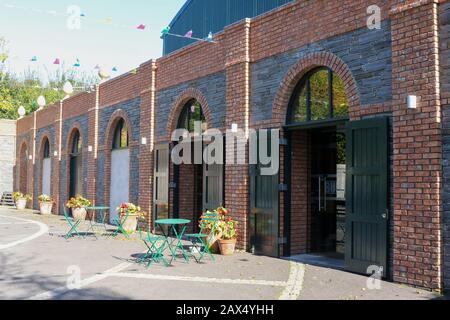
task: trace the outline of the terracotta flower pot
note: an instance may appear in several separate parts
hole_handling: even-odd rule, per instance
[[[85,208],[76,208],[72,209],[72,215],[74,220],[79,221],[85,220],[87,212]]]
[[[235,251],[236,239],[226,240],[219,239],[218,241],[220,249],[221,254],[224,255],[232,255],[234,252]]]
[[[137,225],[138,221],[137,216],[129,215],[127,219],[123,224],[123,229],[129,234],[131,234],[135,232],[137,228]]]
[[[51,202],[40,202],[40,211],[41,215],[51,215],[52,211],[53,203]]]
[[[16,202],[16,206],[17,210],[24,210],[26,207],[27,203],[27,199],[23,198],[18,198]]]

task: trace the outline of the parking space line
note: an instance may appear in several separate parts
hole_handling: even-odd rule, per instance
[[[305,265],[299,263],[291,261],[290,264],[290,275],[286,287],[280,296],[279,300],[296,300],[300,294],[302,290],[305,271]]]
[[[16,246],[35,239],[39,237],[48,232],[48,226],[45,224],[37,221],[26,219],[20,218],[1,215],[0,216],[0,217],[4,218],[17,220],[19,221],[26,222],[31,224],[35,224],[39,226],[39,231],[29,236],[16,241],[1,245],[0,246],[0,250],[2,250]]]

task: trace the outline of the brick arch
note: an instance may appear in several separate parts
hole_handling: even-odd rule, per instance
[[[106,131],[106,137],[104,141],[104,151],[105,155],[104,170],[104,189],[103,198],[105,206],[109,206],[110,198],[111,169],[111,163],[112,145],[114,134],[114,132],[119,121],[122,119],[124,120],[127,126],[129,140],[129,144],[128,149],[138,147],[138,142],[133,141],[132,130],[132,124],[126,111],[119,109],[114,111],[109,120]],[[129,182],[129,199],[131,199],[131,187]],[[129,169],[129,173],[131,169],[131,156],[130,154]],[[111,210],[115,210],[115,208],[111,208]],[[131,177],[131,174],[128,175]]]
[[[167,134],[170,141],[170,136],[173,131],[177,128],[178,120],[183,108],[189,100],[193,99],[197,100],[200,104],[208,126],[212,124],[212,115],[207,100],[200,90],[193,88],[188,88],[179,95],[176,100],[173,104],[170,112],[167,124]]]
[[[28,157],[28,153],[29,147],[27,142],[23,139],[20,144],[19,153],[19,160],[18,181],[18,191],[23,193],[27,193],[28,189],[28,161],[29,161]]]
[[[279,89],[276,95],[273,106],[273,119],[276,124],[280,126],[284,125],[286,122],[290,99],[296,86],[306,73],[315,68],[320,67],[328,67],[340,77],[344,84],[349,104],[349,112],[351,117],[356,114],[360,106],[360,98],[356,82],[348,66],[337,56],[329,52],[322,51],[308,55],[296,63],[286,74],[280,85]]]
[[[53,149],[53,145],[48,131],[45,131],[42,136],[39,143],[38,156],[39,154],[38,163],[38,195],[42,194],[42,181],[43,177],[42,175],[43,171],[44,149],[44,144],[47,139],[49,143],[49,150],[50,160],[52,157]],[[52,171],[53,169],[53,162],[52,164]],[[51,181],[50,184],[52,185]],[[48,195],[51,196],[53,195]]]

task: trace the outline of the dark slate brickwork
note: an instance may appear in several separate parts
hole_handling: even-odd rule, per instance
[[[68,195],[66,191],[68,179],[69,179],[69,172],[66,172],[66,164],[68,160],[65,154],[68,150],[65,150],[68,137],[71,132],[73,127],[75,123],[79,123],[82,131],[80,134],[83,142],[83,151],[85,151],[87,151],[88,146],[89,126],[89,122],[88,113],[80,116],[74,117],[70,119],[66,119],[63,123],[62,134],[62,154],[60,166],[60,195],[61,199],[60,208],[60,212],[62,212],[63,206],[68,200]],[[86,196],[87,192],[88,155],[87,152],[84,152],[82,160],[83,162],[83,196]]]
[[[104,146],[107,132],[107,127],[112,115],[116,110],[121,109],[125,111],[131,124],[131,134],[130,141],[139,141],[140,133],[140,97],[127,101],[105,108],[100,111],[99,122],[99,132],[104,134],[99,135],[99,144]],[[130,197],[129,201],[133,203],[138,203],[139,191],[139,148],[134,148],[130,150],[130,162],[131,166],[129,188],[130,186]],[[105,189],[105,171],[104,167],[105,159],[105,155],[103,151],[100,151],[98,155],[97,162],[98,166],[96,188],[97,204],[109,206],[105,201],[104,195]]]
[[[444,253],[444,286],[447,291],[450,291],[450,105],[442,105],[443,127],[443,211],[443,231]],[[441,92],[448,94],[450,91],[450,9],[450,3],[440,4],[440,37],[441,81]]]
[[[50,156],[52,160],[54,157],[53,153],[55,149],[55,129],[54,125],[49,125],[49,126],[38,129],[36,133],[36,156],[34,168],[34,186],[33,205],[35,209],[38,209],[38,199],[39,183],[40,179],[39,179],[41,159],[40,156],[40,151],[42,139],[43,135],[48,132],[50,147]],[[53,162],[52,161],[51,173],[52,178],[54,174]],[[51,178],[51,186],[53,182]]]
[[[226,77],[224,71],[204,77],[200,78],[175,86],[162,90],[157,93],[156,102],[157,109],[156,112],[156,117],[158,120],[156,123],[156,136],[159,137],[167,135],[166,129],[168,119],[172,106],[179,95],[185,90],[189,88],[195,88],[202,92],[208,103],[211,113],[213,123],[207,125],[212,128],[222,128],[225,123],[226,99]]]
[[[251,67],[251,120],[255,122],[271,119],[273,102],[282,80],[290,68],[303,57],[315,52],[328,51],[342,59],[349,67],[357,83],[362,105],[367,105],[386,102],[392,99],[392,87],[391,30],[390,21],[383,21],[381,30],[371,30],[364,28],[315,43],[256,62]]]

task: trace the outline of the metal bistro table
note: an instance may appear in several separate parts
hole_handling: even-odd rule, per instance
[[[164,237],[172,256],[171,262],[176,259],[176,254],[177,250],[181,249],[184,258],[187,263],[189,260],[185,250],[182,243],[182,236],[183,236],[187,226],[191,221],[187,219],[159,219],[155,221],[155,224],[159,226],[162,232]],[[170,230],[172,230],[175,238],[169,241],[170,235]],[[182,226],[181,232],[178,232],[177,227]],[[164,226],[169,227],[165,230]]]
[[[103,235],[107,233],[107,229],[105,219],[106,221],[106,211],[110,209],[109,207],[103,206],[93,206],[91,207],[87,207],[85,210],[90,211],[94,214],[93,215],[89,221],[89,227],[86,232],[86,236],[91,229],[93,231],[94,237],[95,235],[95,229],[94,227],[102,226],[104,230],[104,232],[100,235]]]

